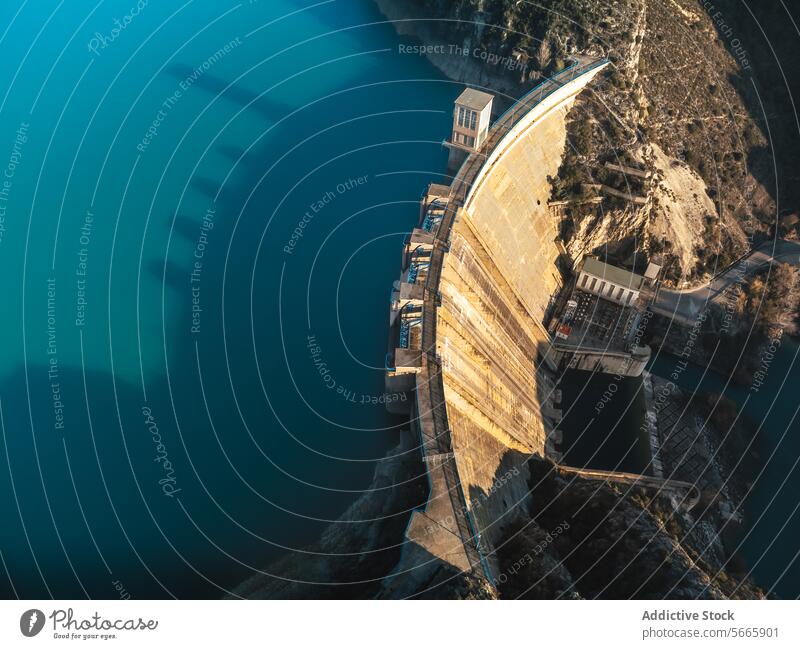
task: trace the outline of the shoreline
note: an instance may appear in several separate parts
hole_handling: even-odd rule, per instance
[[[459,41],[460,31],[466,23],[460,23],[454,37],[448,41],[443,40],[434,27],[438,22],[425,16],[418,8],[400,0],[373,0],[379,11],[392,25],[399,36],[412,39],[420,44],[426,50],[419,55],[424,57],[451,81],[467,84],[499,94],[497,98],[502,104],[511,103],[535,85],[536,81],[524,82],[502,72],[503,68],[498,62],[509,59],[484,50],[478,50],[486,53],[485,60],[499,61],[493,66],[474,54],[475,50],[465,37]],[[460,52],[453,55],[449,52]]]
[[[411,430],[402,430],[398,444],[376,463],[372,480],[359,498],[348,507],[336,521],[325,528],[317,541],[299,551],[289,552],[271,563],[261,572],[253,575],[232,588],[235,595],[248,599],[362,599],[380,595],[383,580],[400,560],[400,554],[405,543],[404,531],[414,509],[420,506],[425,497],[425,476],[416,441]]]

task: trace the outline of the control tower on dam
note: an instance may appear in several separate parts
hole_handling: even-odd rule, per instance
[[[401,276],[394,286],[386,377],[387,392],[406,392],[410,398],[393,402],[411,404],[409,415],[420,438],[431,489],[425,510],[414,512],[406,534],[408,540],[396,575],[418,582],[430,578],[437,561],[491,579],[494,568],[492,547],[517,507],[524,507],[529,492],[525,461],[532,454],[549,455],[560,418],[558,373],[569,366],[639,376],[649,356],[649,348],[594,343],[583,350],[584,336],[564,336],[556,317],[575,287],[572,263],[558,239],[557,224],[548,206],[552,191],[548,178],[558,173],[566,139],[566,116],[577,95],[609,62],[582,58],[526,95],[488,127],[492,96],[469,88],[456,101],[450,159],[464,159],[450,186],[431,184],[421,203],[419,226],[407,238],[403,252]]]

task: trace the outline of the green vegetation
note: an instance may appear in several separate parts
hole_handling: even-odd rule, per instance
[[[746,290],[745,314],[749,321],[754,322],[758,330],[762,333],[767,333],[769,327],[796,316],[797,305],[796,282],[796,270],[788,264],[783,263],[775,266],[769,274],[765,272],[754,277],[749,283]]]
[[[701,328],[701,350],[713,366],[721,372],[731,374],[739,383],[749,383],[760,362],[762,348],[775,333],[787,329],[790,333],[794,333],[798,307],[797,271],[789,264],[778,264],[769,271],[763,271],[729,290],[724,304],[714,306]]]
[[[515,50],[523,50],[531,55],[530,62],[535,69],[545,74],[557,73],[566,66],[567,53],[564,49],[565,39],[560,36],[568,34],[573,45],[581,50],[591,46],[603,46],[604,34],[597,31],[597,25],[602,23],[606,29],[632,36],[632,25],[624,20],[624,14],[615,13],[610,15],[604,6],[594,0],[551,0],[539,3],[508,0],[415,0],[417,5],[424,7],[426,15],[440,16],[472,22],[480,19],[479,42],[474,42],[476,31],[471,24],[444,24],[440,29],[446,29],[450,38],[455,32],[472,41],[474,46],[480,46],[502,55],[509,55]]]

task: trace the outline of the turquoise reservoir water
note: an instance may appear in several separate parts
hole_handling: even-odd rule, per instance
[[[327,2],[190,0],[182,4],[125,0],[85,3],[11,0],[0,17],[0,102],[0,269],[3,278],[0,359],[0,513],[2,517],[0,589],[5,597],[116,597],[120,587],[134,597],[216,597],[285,550],[307,544],[369,484],[375,461],[396,442],[397,424],[381,406],[390,285],[397,275],[402,238],[415,222],[420,191],[446,167],[442,144],[459,87],[445,80],[423,60],[398,54],[396,36],[368,0]]]

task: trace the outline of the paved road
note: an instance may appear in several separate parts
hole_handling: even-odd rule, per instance
[[[655,312],[690,323],[695,321],[698,315],[707,307],[708,303],[720,299],[725,290],[732,286],[744,276],[751,275],[762,269],[772,262],[784,262],[800,266],[800,243],[781,239],[775,242],[769,241],[761,244],[732,266],[713,278],[707,285],[685,290],[673,290],[661,288],[651,308]]]

